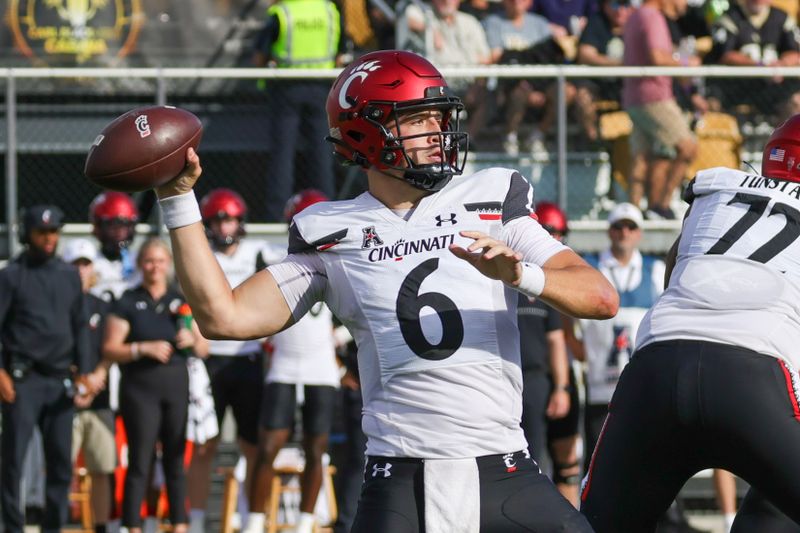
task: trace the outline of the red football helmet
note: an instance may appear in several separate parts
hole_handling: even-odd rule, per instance
[[[200,203],[201,215],[206,228],[207,236],[218,246],[228,246],[237,242],[245,233],[244,222],[247,212],[246,203],[238,193],[228,188],[216,188],[203,197]],[[237,230],[232,234],[223,234],[219,232],[219,227],[212,229],[210,221],[226,219],[233,218],[238,219]]]
[[[539,202],[535,209],[535,213],[541,226],[550,233],[559,233],[563,237],[567,236],[568,230],[567,217],[557,204],[549,202]]]
[[[296,214],[313,204],[324,201],[329,201],[328,196],[316,189],[305,189],[292,196],[287,202],[284,209],[284,216],[287,222],[290,222]]]
[[[118,256],[121,250],[127,248],[131,243],[134,237],[135,227],[139,217],[138,210],[131,197],[126,193],[111,191],[107,191],[96,196],[90,204],[89,213],[89,219],[93,226],[93,235],[100,241],[102,253],[110,258]]]
[[[764,148],[762,162],[762,175],[769,177],[791,181],[800,182],[800,114],[796,114],[787,120],[773,131]]]
[[[349,65],[337,78],[329,93],[326,106],[330,130],[327,140],[333,143],[335,152],[348,163],[368,168],[372,166],[382,170],[391,169],[403,171],[403,178],[415,187],[430,191],[438,191],[455,175],[461,174],[466,159],[468,136],[465,132],[459,132],[459,112],[464,109],[461,100],[450,90],[440,72],[424,57],[406,51],[386,50],[365,54]],[[403,147],[403,140],[423,135],[401,136],[397,125],[399,115],[433,109],[443,113],[439,142],[443,156],[441,163],[421,165],[414,164]],[[394,121],[392,130],[386,126]]]

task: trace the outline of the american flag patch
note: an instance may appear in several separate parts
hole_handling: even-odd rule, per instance
[[[785,154],[785,149],[776,148],[772,148],[769,154],[769,161],[776,161],[780,162],[784,160]]]

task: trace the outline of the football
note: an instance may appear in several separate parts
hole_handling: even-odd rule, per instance
[[[189,111],[171,106],[150,106],[132,110],[119,117],[106,126],[95,139],[87,155],[84,172],[89,180],[106,189],[125,192],[135,192],[161,186],[179,174],[186,164],[186,152],[189,147],[198,148],[202,135],[202,125],[199,119]]]

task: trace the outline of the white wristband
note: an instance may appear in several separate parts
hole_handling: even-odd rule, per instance
[[[512,288],[530,297],[538,297],[543,292],[545,284],[545,275],[542,268],[535,264],[523,262],[522,264],[523,269],[520,284]]]
[[[137,342],[133,342],[130,346],[130,351],[131,361],[135,361],[139,359],[141,356],[139,343]]]
[[[186,226],[202,220],[198,203],[193,190],[184,194],[169,197],[158,200],[162,211],[163,221],[167,228],[171,230]]]

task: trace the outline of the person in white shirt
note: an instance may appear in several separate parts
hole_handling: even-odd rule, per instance
[[[667,257],[667,288],[640,322],[634,355],[623,372],[609,407],[609,413],[584,482],[581,509],[597,532],[653,530],[657,519],[692,474],[707,468],[723,468],[743,478],[752,488],[733,524],[732,531],[785,531],[776,522],[795,531],[800,523],[800,455],[800,402],[798,368],[800,361],[800,268],[800,115],[795,115],[774,131],[763,149],[762,175],[721,167],[699,171],[683,195],[690,205],[679,236]],[[756,502],[775,504],[772,513]]]
[[[356,339],[364,405],[363,428],[368,437],[365,482],[352,532],[395,532],[506,531],[512,529],[591,531],[586,521],[559,493],[526,453],[527,445],[520,426],[521,378],[515,290],[536,296],[560,310],[580,317],[609,318],[616,313],[619,296],[607,280],[566,246],[553,239],[532,217],[533,189],[515,170],[494,168],[461,177],[468,138],[457,128],[461,101],[452,95],[440,73],[425,59],[410,52],[387,50],[364,54],[343,70],[331,88],[327,104],[331,141],[340,157],[366,169],[369,191],[351,200],[317,203],[295,217],[289,229],[289,257],[250,278],[232,291],[205,241],[192,189],[201,172],[198,155],[189,148],[185,171],[157,191],[176,255],[178,275],[204,334],[214,338],[253,338],[272,335],[292,325],[322,299]]]

